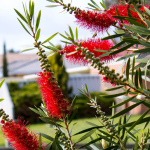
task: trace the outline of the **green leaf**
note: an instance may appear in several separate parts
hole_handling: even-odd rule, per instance
[[[141,70],[140,67],[138,72],[139,74],[139,81],[141,89],[143,90],[143,89],[142,76]]]
[[[123,37],[122,40],[129,43],[136,44],[140,44],[139,40],[135,39],[131,37]]]
[[[110,119],[115,118],[124,114],[131,110],[142,103],[143,103],[143,101],[139,101],[139,102],[128,107],[117,113],[113,116],[110,117]]]
[[[36,48],[31,48],[23,50],[21,52],[29,51],[34,49]]]
[[[42,136],[47,139],[51,141],[55,140],[54,139],[54,138],[50,136],[43,133],[41,133],[41,137]]]
[[[129,48],[135,44],[128,44],[128,45],[122,48],[120,48],[120,49],[110,53],[110,55],[113,55],[121,52],[128,49]]]
[[[96,139],[91,141],[77,149],[80,149],[88,146],[92,144],[97,142],[98,141],[102,139],[103,138],[98,138]]]
[[[31,10],[31,14],[30,12],[31,20],[33,18],[34,14],[34,2],[32,2]]]
[[[66,44],[73,44],[71,42],[60,40],[62,42]]]
[[[130,64],[130,57],[127,62],[126,70],[126,74],[127,82],[129,80],[129,76]]]
[[[58,32],[54,34],[47,39],[41,44],[43,44],[47,42],[53,38],[58,34]]]
[[[40,33],[41,29],[39,28],[36,34],[36,40],[37,42],[40,36]]]
[[[29,107],[29,109],[30,109],[34,112],[40,115],[42,114],[37,110],[33,108]]]
[[[69,27],[70,34],[74,42],[74,35],[72,30],[70,26]]]
[[[132,64],[132,82],[133,80],[134,71],[135,61],[135,56],[134,56]]]
[[[4,100],[4,98],[2,98],[1,97],[0,102]]]
[[[64,36],[63,34],[59,33],[62,37],[68,40],[69,40],[68,37]]]
[[[41,150],[41,133],[39,133],[39,150]]]
[[[119,93],[110,95],[100,95],[101,97],[108,98],[112,98],[120,96],[126,94],[126,92],[121,92],[123,93]]]
[[[148,42],[143,41],[139,41],[141,44],[147,47],[150,47],[150,43]]]
[[[14,8],[15,11],[19,16],[22,20],[28,24],[27,20],[25,18],[20,12],[15,9]]]
[[[93,0],[89,0],[97,7],[100,8],[97,3]]]
[[[58,150],[63,150],[59,143],[57,139],[55,139],[55,140]]]
[[[73,109],[73,112],[69,119],[69,123],[67,124],[70,124],[74,118],[78,111],[78,109],[77,107],[74,111]]]
[[[0,89],[3,84],[5,80],[4,78],[0,83]]]
[[[119,47],[123,45],[125,42],[126,41],[120,41],[122,42],[118,43],[109,49],[114,49]]]
[[[104,90],[106,91],[112,91],[122,88],[124,86],[119,86],[117,87]]]
[[[135,82],[135,87],[138,88],[139,88],[138,85],[138,70],[136,70],[134,82]]]
[[[93,134],[96,130],[97,129],[94,129],[90,131],[79,139],[75,144],[80,142],[84,140]]]
[[[138,50],[134,50],[134,53],[141,53],[150,52],[150,47],[149,47],[142,49]]]
[[[106,141],[116,145],[119,145],[117,143],[104,136],[98,134],[100,137]]]
[[[27,33],[31,35],[30,33],[26,28],[21,21],[17,18],[20,23],[24,29],[25,29]]]
[[[56,7],[61,5],[48,5],[45,7]]]
[[[137,136],[134,148],[134,150],[138,150],[139,145],[138,144],[138,138]]]
[[[47,123],[55,126],[62,127],[62,126],[51,119],[52,118],[46,117],[39,117],[41,120]]]
[[[76,41],[78,41],[78,30],[76,26]]]
[[[118,34],[112,35],[102,38],[102,40],[105,40],[115,38],[125,35],[125,33],[121,34]]]
[[[129,131],[133,129],[138,123],[140,123],[150,110],[150,108],[140,116],[140,118],[127,130]]]
[[[110,107],[111,108],[115,108],[123,105],[135,98],[137,95],[134,96],[129,98],[130,99],[125,100],[122,102]]]
[[[97,7],[89,3],[88,4],[88,5],[94,8],[98,8]]]
[[[41,10],[40,10],[37,17],[36,21],[35,32],[36,32],[39,26],[40,22],[41,14]]]
[[[144,5],[144,8],[149,16],[150,16],[150,10],[146,7]]]

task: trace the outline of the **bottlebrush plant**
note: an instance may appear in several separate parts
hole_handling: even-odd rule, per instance
[[[115,150],[119,149],[123,150],[127,150],[127,143],[130,138],[134,144],[133,149],[150,150],[149,135],[150,137],[149,126],[150,117],[146,116],[150,110],[150,90],[148,84],[150,80],[150,72],[149,68],[150,64],[149,58],[150,44],[149,40],[150,36],[150,11],[149,6],[145,4],[145,0],[122,0],[117,5],[113,5],[107,10],[105,6],[104,1],[100,2],[101,6],[92,0],[87,4],[91,7],[85,11],[70,4],[71,3],[65,4],[63,0],[49,0],[47,1],[58,5],[50,5],[50,7],[60,6],[74,17],[76,18],[77,25],[95,32],[97,33],[106,31],[111,26],[115,27],[115,34],[100,39],[100,38],[80,40],[78,38],[78,30],[77,27],[74,34],[72,29],[69,25],[69,32],[65,32],[65,36],[61,33],[55,33],[43,42],[39,41],[40,33],[40,29],[39,27],[41,15],[41,10],[39,12],[34,26],[34,2],[29,1],[29,8],[28,10],[24,4],[24,15],[15,9],[16,12],[20,18],[19,21],[28,34],[34,38],[34,48],[28,49],[29,50],[36,49],[38,50],[37,54],[41,63],[41,68],[43,71],[36,74],[40,77],[38,79],[39,87],[41,90],[43,107],[30,109],[32,110],[40,115],[40,119],[46,123],[52,125],[56,130],[55,137],[41,133],[38,136],[29,132],[24,124],[19,121],[15,123],[14,121],[10,120],[3,110],[0,110],[0,116],[2,116],[2,130],[5,136],[16,150],[46,149],[48,145],[41,144],[41,137],[47,138],[50,142],[50,150],[57,149],[61,150],[64,149],[68,150],[83,149]],[[91,123],[92,127],[83,130],[71,136],[72,127],[69,126],[78,110],[74,110],[75,99],[71,101],[62,92],[60,87],[54,77],[44,49],[48,49],[61,54],[69,61],[76,63],[82,63],[85,65],[89,64],[98,70],[98,73],[103,76],[103,82],[111,83],[114,87],[105,91],[114,91],[118,89],[122,89],[121,93],[109,95],[99,95],[106,98],[121,97],[124,101],[112,106],[112,117],[107,117],[98,104],[97,105],[96,97],[92,97],[89,93],[87,85],[81,89],[79,89],[81,93],[88,97],[89,101],[88,105],[95,108],[100,124],[98,125]],[[123,64],[120,68],[126,68],[123,74],[116,73],[114,69],[110,69],[107,63],[117,57],[121,57],[116,61],[123,60]],[[139,106],[139,105],[143,105],[147,107],[143,113],[136,121],[130,121],[130,116],[125,115],[130,111]],[[53,38],[58,34],[59,34],[67,41],[61,41],[65,44],[62,51],[58,49],[49,41]],[[114,114],[114,109],[120,106],[127,105],[129,101],[135,103]],[[75,146],[84,140],[90,136],[91,140],[79,148]],[[72,137],[81,134],[85,134],[73,144]],[[134,128],[138,125],[143,123],[146,125],[141,129]],[[114,124],[114,118],[120,117],[118,123]],[[115,38],[121,38],[118,43],[113,42]],[[137,95],[143,95],[143,100],[139,99]],[[97,138],[93,139],[91,134],[96,134]],[[48,46],[44,44],[51,44]]]

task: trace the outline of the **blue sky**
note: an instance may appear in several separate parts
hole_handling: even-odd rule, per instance
[[[4,40],[6,43],[6,47],[8,50],[12,48],[15,50],[21,50],[32,47],[32,43],[34,42],[31,36],[24,30],[20,24],[17,19],[17,15],[14,10],[14,8],[23,13],[22,2],[26,3],[28,6],[28,0],[20,1],[22,0],[5,0],[1,2],[0,9],[0,23],[1,21],[0,28],[0,54],[2,54],[3,50],[3,46]],[[56,8],[45,7],[45,6],[53,4],[45,0],[35,0],[35,16],[37,15],[39,10],[41,10],[41,20],[40,24],[41,32],[40,40],[42,41],[46,39],[53,34],[57,32],[64,33],[64,31],[68,31],[68,25],[70,25],[74,31],[77,25],[79,32],[79,38],[83,39],[86,35],[87,39],[88,37],[92,37],[93,33],[85,29],[81,28],[75,23],[75,19],[74,16],[67,13],[59,13],[63,10],[62,7],[54,7]],[[80,7],[84,10],[88,5],[87,3],[91,1],[89,0],[73,0],[72,5],[75,6]],[[62,39],[58,34],[52,41],[53,44],[60,44],[60,40],[62,40]],[[64,0],[64,3],[68,3],[72,0]],[[101,34],[99,34],[99,36],[104,36]],[[94,1],[99,2],[99,0]]]

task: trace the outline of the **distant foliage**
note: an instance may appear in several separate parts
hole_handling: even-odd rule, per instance
[[[17,119],[19,115],[21,118],[21,120],[25,120],[30,122],[31,123],[39,122],[40,119],[38,118],[39,116],[31,110],[30,111],[29,107],[33,107],[35,106],[39,107],[41,104],[41,98],[40,89],[38,87],[37,83],[30,83],[26,84],[22,87],[19,87],[19,84],[16,82],[12,82],[8,83],[8,86],[12,100],[14,104],[15,114],[15,119]]]
[[[3,77],[8,77],[8,70],[7,63],[6,50],[6,46],[4,42],[3,53]]]

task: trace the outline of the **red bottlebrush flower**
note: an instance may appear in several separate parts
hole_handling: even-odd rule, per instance
[[[101,39],[89,39],[82,42],[81,47],[88,48],[89,51],[93,53],[94,53],[95,58],[96,57],[100,57],[99,56],[105,53],[104,52],[100,52],[93,50],[96,49],[109,51],[110,49],[113,45],[114,44],[110,41],[106,40],[101,41]],[[63,48],[63,51],[66,55],[65,54],[66,59],[71,62],[78,63],[83,63],[84,65],[88,63],[88,61],[83,59],[85,55],[81,55],[81,52],[83,51],[80,50],[77,52],[73,54],[69,55],[67,55],[68,54],[72,52],[76,51],[77,46],[73,45],[68,45]],[[99,60],[101,61],[108,62],[117,56],[118,55],[110,55],[108,56],[103,57]]]
[[[116,85],[116,83],[113,83],[109,80],[111,79],[107,79],[109,78],[103,76],[102,81],[104,82],[111,83],[111,85],[115,87]]]
[[[75,16],[77,20],[76,22],[81,26],[85,28],[90,29],[95,32],[102,32],[108,29],[113,23],[118,22],[122,27],[122,23],[121,25],[120,20],[113,17],[111,16],[115,16],[117,15],[116,8],[120,16],[128,17],[128,12],[127,10],[129,7],[133,9],[135,8],[131,5],[125,4],[126,5],[120,4],[117,5],[114,5],[109,8],[109,10],[102,12],[104,13],[100,13],[89,11],[79,10],[79,13],[75,15]],[[138,14],[135,12],[131,10],[130,9],[131,15],[132,17],[138,19],[137,22],[145,24],[140,18]],[[145,12],[144,7],[143,5],[140,9],[140,10]],[[128,24],[129,24],[129,22],[125,20],[123,20],[123,23]],[[148,9],[148,6],[144,6],[147,7]]]
[[[100,32],[106,30],[114,23],[115,23],[116,19],[112,18],[110,14],[104,13],[101,14],[96,12],[89,11],[85,12],[86,11],[79,10],[79,13],[76,15],[75,16],[77,19],[77,21],[76,21],[79,25],[84,27],[85,28],[90,29],[95,32]]]
[[[26,127],[26,126],[25,122],[21,122],[20,120],[17,120],[17,123],[13,122],[14,121],[8,122],[3,122],[2,128],[1,129],[3,133],[5,138],[7,138],[15,150],[39,150],[39,144],[38,135],[30,131]],[[41,149],[44,150],[44,146],[41,146]],[[2,121],[1,122],[2,124]]]
[[[43,99],[46,105],[46,109],[49,113],[50,116],[54,118],[60,119],[63,115],[64,113],[68,113],[69,114],[70,105],[59,87],[58,87],[56,82],[55,82],[51,72],[41,72],[37,75],[39,76],[38,81],[41,91],[41,93],[43,97]]]

